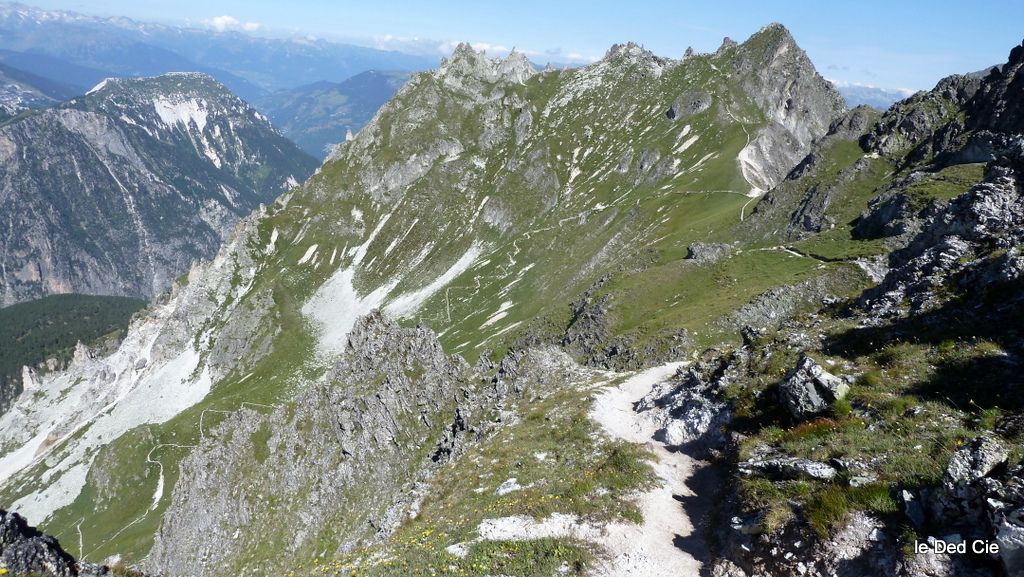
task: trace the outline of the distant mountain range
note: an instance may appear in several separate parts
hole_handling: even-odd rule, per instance
[[[95,17],[68,11],[45,10],[17,3],[0,3],[0,62],[60,83],[86,89],[108,76],[149,76],[178,71],[207,72],[245,100],[254,100],[271,92],[326,81],[338,82],[368,70],[423,70],[436,66],[439,59],[307,38],[285,39],[256,37],[242,33],[137,22],[131,19]]]
[[[273,93],[256,101],[253,105],[265,112],[275,126],[296,143],[306,152],[319,158],[325,158],[337,143],[344,141],[347,135],[357,133],[409,78],[411,73],[398,71],[367,71],[339,83],[323,81],[293,89]]]
[[[907,89],[901,89],[885,88],[859,84],[837,82],[832,81],[851,108],[860,105],[866,105],[879,110],[886,110],[894,103],[913,95],[915,91]]]

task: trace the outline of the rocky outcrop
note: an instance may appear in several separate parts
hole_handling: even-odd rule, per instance
[[[686,258],[699,264],[703,265],[712,264],[731,255],[734,249],[731,245],[720,243],[705,243],[698,242],[688,245]]]
[[[701,113],[710,108],[712,101],[712,97],[709,93],[702,91],[691,91],[677,98],[668,109],[665,114],[669,120],[684,120],[690,116]]]
[[[761,475],[777,481],[808,480],[832,481],[839,472],[829,464],[814,460],[790,457],[765,458],[753,457],[738,464],[738,470],[741,475]]]
[[[14,575],[38,575],[46,577],[71,577],[79,575],[74,559],[61,548],[57,540],[29,526],[25,519],[18,514],[0,510],[0,567]]]
[[[1024,95],[1023,46],[1013,50],[1006,66],[982,78],[953,77],[944,81],[933,91],[919,96],[921,102],[943,101],[948,114],[961,114],[967,121],[962,126],[959,120],[948,121],[963,138],[954,142],[925,135],[936,122],[926,123],[930,128],[903,132],[916,144],[917,150],[926,145],[937,164],[975,160],[991,160],[986,169],[984,180],[943,207],[931,207],[909,218],[909,200],[898,195],[901,184],[872,202],[871,210],[861,217],[857,230],[862,234],[898,235],[904,239],[903,248],[892,253],[889,264],[892,269],[878,288],[865,294],[860,302],[882,317],[932,309],[945,301],[949,293],[964,289],[975,297],[985,293],[988,286],[1012,281],[1017,278],[1015,256],[1023,239],[1019,229],[1024,220],[1024,203],[1021,192],[1024,169],[1024,139],[1020,134],[1019,102]],[[887,153],[881,135],[892,134],[895,109],[875,127],[875,137],[867,138],[867,144]],[[987,152],[981,157],[972,159],[954,158],[973,137],[985,139]],[[906,162],[926,158],[922,153],[911,152]],[[923,111],[935,109],[919,103]],[[993,258],[994,250],[1005,254]],[[912,173],[906,180],[912,182],[916,176]],[[915,119],[925,112],[914,113]]]
[[[819,364],[809,357],[803,356],[795,367],[789,370],[778,386],[780,399],[793,418],[799,420],[825,412],[837,401],[843,398],[849,391],[849,386],[841,379],[824,370]]]
[[[121,576],[146,577],[142,572],[122,566],[113,567],[74,560],[73,556],[66,552],[54,537],[44,534],[37,529],[28,525],[27,521],[18,514],[0,509],[0,567],[5,575],[13,577],[102,577]]]
[[[907,247],[892,254],[890,258],[891,269],[881,284],[863,295],[859,302],[880,317],[930,310],[944,302],[951,289],[955,291],[960,282],[976,298],[985,293],[986,286],[1012,281],[1016,278],[1014,254],[1024,240],[1021,229],[1024,218],[1024,197],[1020,194],[1024,162],[1024,141],[1014,138],[1001,150],[999,159],[987,168],[985,180],[929,217]],[[993,258],[989,257],[993,250],[1001,250],[1006,254]]]
[[[985,162],[991,160],[1000,134],[1024,132],[1024,111],[1020,104],[1024,89],[1024,46],[1017,46],[1011,52],[1005,66],[993,68],[987,75],[955,75],[940,81],[933,90],[919,93],[893,106],[863,140],[864,147],[884,155],[900,157],[903,165],[932,161],[939,166],[972,162]]]
[[[1015,47],[1010,51],[1007,63],[1002,66],[992,68],[985,77],[969,106],[970,110],[967,120],[967,129],[986,130],[999,133],[1024,133],[1024,105],[1021,100],[1024,95],[1024,44]]]
[[[417,485],[460,449],[463,440],[480,420],[472,371],[460,358],[446,355],[432,332],[425,328],[403,329],[377,312],[359,321],[348,338],[347,349],[323,382],[298,395],[294,400],[266,415],[245,409],[224,422],[181,465],[181,475],[151,556],[151,566],[169,574],[207,575],[223,573],[223,567],[252,568],[260,557],[251,548],[280,538],[280,550],[268,553],[278,567],[288,558],[301,559],[328,548],[330,555],[352,549],[356,543],[385,538],[406,516],[418,500]]]
[[[746,351],[741,349],[732,352],[711,350],[703,354],[701,358],[671,379],[656,385],[652,391],[637,403],[636,410],[657,422],[659,428],[656,433],[655,438],[674,448],[685,448],[702,451],[723,449],[725,442],[725,426],[732,418],[732,409],[724,397],[725,388],[745,369],[748,358]]]
[[[962,125],[954,124],[953,116],[967,105],[979,88],[981,81],[977,77],[953,75],[940,81],[933,90],[919,93],[896,104],[886,112],[862,141],[865,148],[883,155],[897,155],[908,154],[908,162],[918,162],[934,156],[937,151],[947,149],[952,141],[960,136],[964,129]]]
[[[149,298],[164,291],[196,261],[213,257],[240,218],[310,175],[317,162],[274,131],[264,118],[208,76],[195,74],[173,74],[155,78],[109,80],[86,96],[25,117],[0,127],[0,279],[0,307],[49,294],[73,292]]]
[[[838,288],[850,280],[848,274],[840,272],[836,274],[825,274],[795,283],[770,289],[758,295],[732,313],[719,321],[718,325],[738,331],[748,328],[752,328],[758,331],[764,331],[776,329],[799,313],[819,309],[822,305],[835,300]]]

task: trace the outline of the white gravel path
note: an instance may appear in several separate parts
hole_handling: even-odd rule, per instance
[[[550,537],[571,537],[596,543],[606,551],[599,557],[590,577],[695,577],[700,574],[702,563],[691,554],[675,545],[678,540],[701,541],[690,538],[695,531],[694,525],[679,499],[695,495],[686,483],[696,469],[697,462],[683,453],[670,451],[664,444],[652,439],[659,426],[653,415],[637,413],[633,409],[634,404],[651,391],[654,385],[670,377],[686,363],[678,362],[664,365],[634,374],[619,386],[607,388],[598,395],[590,414],[591,418],[601,425],[609,436],[629,442],[646,445],[655,455],[658,461],[652,464],[660,484],[636,498],[644,519],[643,524],[617,523],[600,526],[582,521],[573,515],[557,514],[539,521],[524,515],[485,520],[479,527],[480,539],[493,540],[526,540]],[[464,554],[466,544],[460,544],[448,549],[455,554]]]
[[[610,436],[634,443],[645,444],[659,459],[653,466],[660,482],[657,487],[640,495],[638,501],[644,521],[641,525],[627,524],[610,524],[598,541],[608,552],[609,556],[599,561],[594,577],[679,577],[700,575],[701,564],[693,555],[676,546],[675,540],[690,536],[694,531],[693,523],[676,497],[694,496],[685,483],[695,469],[695,461],[684,453],[670,451],[664,444],[652,439],[659,426],[651,416],[633,411],[633,404],[649,393],[654,385],[672,376],[684,363],[670,363],[638,373],[617,387],[606,389],[595,402],[590,416],[600,424]]]

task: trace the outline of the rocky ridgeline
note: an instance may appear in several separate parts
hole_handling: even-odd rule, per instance
[[[200,576],[259,570],[250,559],[261,557],[257,550],[272,542],[281,547],[266,558],[279,567],[291,558],[297,565],[321,552],[333,557],[356,547],[386,538],[417,505],[420,483],[480,434],[486,414],[484,399],[495,396],[480,388],[477,376],[460,357],[446,355],[433,333],[425,327],[405,329],[376,312],[359,320],[349,336],[345,352],[323,380],[270,414],[241,410],[209,434],[201,446],[182,462],[180,478],[149,561],[151,568],[168,574]],[[265,528],[258,532],[247,531],[255,523]]]
[[[843,98],[815,69],[812,62],[784,27],[774,24],[760,30],[754,42],[749,42],[730,48],[724,45],[720,52],[735,50],[736,54],[732,72],[763,111],[769,122],[747,145],[740,154],[740,162],[748,181],[760,192],[768,191],[780,183],[790,171],[810,150],[812,143],[826,133],[831,125],[846,108]]]
[[[727,436],[684,430],[691,423],[713,423],[731,407],[722,401],[730,384],[743,387],[760,373],[752,369],[774,348],[804,351],[823,350],[822,317],[834,315],[867,327],[887,328],[900,321],[917,322],[914,326],[955,335],[955,323],[973,318],[992,322],[1020,312],[1024,237],[1024,145],[1019,104],[1024,98],[1024,47],[1015,47],[1006,66],[982,78],[954,77],[893,107],[859,140],[867,152],[887,156],[912,175],[969,162],[987,162],[983,180],[948,202],[935,203],[918,214],[899,198],[908,182],[898,180],[876,197],[858,222],[859,230],[886,237],[892,250],[880,285],[865,291],[849,308],[784,324],[771,340],[750,332],[743,347],[729,351],[710,351],[675,387],[662,392],[657,404],[674,408],[682,422],[668,421],[665,431],[679,430],[679,441],[706,437],[727,453],[745,441],[742,435]],[[734,515],[729,528],[716,527],[724,544],[711,573],[716,576],[789,575],[1014,576],[1024,574],[1024,478],[1021,465],[1011,460],[1007,442],[1019,429],[1018,418],[1010,416],[992,432],[981,432],[952,454],[937,485],[899,491],[900,510],[892,517],[854,511],[839,528],[821,536],[799,521],[792,521],[766,534],[763,517]],[[834,459],[825,461],[795,457],[774,445],[764,444],[733,458],[732,472],[738,477],[754,475],[778,483],[825,481],[858,488],[878,481],[872,462]],[[790,414],[780,422],[805,423],[828,410],[855,383],[848,373],[846,382],[805,356],[784,374],[761,402]],[[998,545],[999,553],[963,554],[927,551],[910,555],[903,533],[906,527],[930,536],[921,540],[933,547],[937,538],[952,544],[981,541]],[[762,218],[799,207],[790,214],[798,218],[809,203],[792,193],[799,188],[789,182],[768,194],[758,209]],[[1011,407],[1020,402],[1020,381],[1000,382],[1001,400]],[[794,183],[817,163],[814,152],[789,176]],[[1016,327],[1007,327],[1000,341],[1020,343]],[[1002,351],[996,363],[1018,364],[1017,353]]]

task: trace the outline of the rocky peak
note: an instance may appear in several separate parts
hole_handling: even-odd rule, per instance
[[[782,181],[788,171],[808,153],[813,142],[826,133],[834,121],[846,111],[845,102],[834,86],[820,75],[807,55],[798,45],[785,27],[776,24],[767,26],[733,49],[721,50],[715,56],[725,66],[731,67],[732,75],[737,78],[747,93],[763,112],[770,123],[740,154],[745,177],[756,193],[769,190]]]
[[[638,43],[632,42],[628,42],[624,44],[614,44],[606,53],[600,62],[614,65],[631,67],[636,66],[641,66],[653,68],[659,68],[670,62],[669,59],[658,56]]]
[[[471,81],[491,83],[521,83],[537,72],[526,56],[520,52],[514,50],[505,58],[489,58],[484,51],[476,51],[467,43],[462,42],[457,46],[450,57],[443,59],[441,66],[436,73],[441,78],[449,81],[460,82]]]
[[[516,83],[522,83],[531,76],[536,73],[536,71],[525,54],[513,49],[505,59],[501,60],[498,66],[498,72],[500,76]]]
[[[1003,132],[1024,132],[1024,71],[1024,45],[1018,45],[1011,50],[1006,64],[1002,69],[996,68],[985,78],[971,102],[968,123],[968,127]]]

